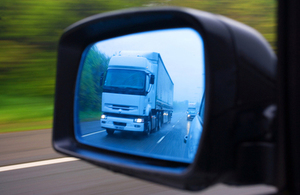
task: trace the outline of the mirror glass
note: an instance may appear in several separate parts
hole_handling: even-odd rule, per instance
[[[137,155],[180,162],[192,163],[199,144],[202,131],[203,121],[200,114],[201,103],[205,88],[204,55],[203,39],[198,32],[190,28],[177,28],[144,32],[117,37],[97,42],[87,47],[82,55],[77,81],[74,106],[75,126],[76,139],[81,143],[100,148]]]

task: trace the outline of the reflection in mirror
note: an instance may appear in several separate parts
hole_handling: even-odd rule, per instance
[[[190,28],[167,29],[128,35],[105,40],[90,45],[83,53],[77,80],[74,108],[76,139],[81,143],[104,149],[167,160],[191,163],[197,151],[202,131],[202,120],[199,115],[201,102],[204,92],[205,81],[204,66],[204,49],[202,37],[194,30]]]

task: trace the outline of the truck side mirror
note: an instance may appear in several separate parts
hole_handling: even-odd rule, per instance
[[[154,84],[155,78],[154,74],[153,76],[152,74],[150,77],[150,84]]]
[[[100,75],[100,86],[102,86],[104,77],[104,73],[102,72]]]

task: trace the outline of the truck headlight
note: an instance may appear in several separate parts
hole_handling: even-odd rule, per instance
[[[190,115],[187,116],[190,117]]]
[[[134,119],[134,122],[139,123],[143,123],[144,121],[145,120],[141,118],[138,118]]]
[[[103,114],[101,115],[101,119],[107,119],[107,116]]]

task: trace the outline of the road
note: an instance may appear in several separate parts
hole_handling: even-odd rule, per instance
[[[253,194],[264,194],[270,192],[274,192],[274,187],[261,185],[245,187],[231,187],[220,184],[198,193],[192,193],[178,190],[159,185],[111,172],[79,160],[74,161],[38,166],[7,171],[0,171],[0,195],[33,194],[45,195],[52,194],[120,194],[124,195],[141,194],[169,195],[197,194],[202,195],[223,194],[236,194],[240,195]],[[62,159],[66,157],[56,153],[51,146],[51,130],[38,130],[34,131],[29,131],[25,132],[0,134],[0,169],[9,165],[18,165],[30,162],[40,162],[41,160]]]
[[[186,149],[186,145],[183,140],[184,140],[184,136],[188,134],[190,126],[191,121],[187,121],[185,112],[175,112],[173,114],[171,122],[164,124],[160,130],[152,133],[148,136],[144,136],[142,132],[115,131],[114,135],[108,135],[104,129],[101,129],[99,121],[95,121],[85,122],[80,124],[81,130],[81,136],[85,143],[88,143],[93,146],[105,148],[113,150],[128,152],[134,154],[138,154],[146,156],[162,158],[166,158],[171,160],[175,160],[187,162],[192,161],[187,158]]]

